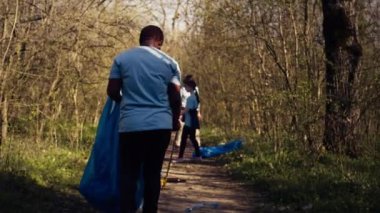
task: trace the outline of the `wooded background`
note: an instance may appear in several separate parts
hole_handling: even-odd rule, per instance
[[[141,28],[148,24],[155,24],[163,28],[166,36],[163,49],[179,61],[183,74],[193,74],[199,84],[202,105],[203,125],[233,135],[246,135],[246,142],[252,142],[249,135],[259,135],[272,142],[274,152],[281,151],[289,142],[307,152],[320,152],[326,149],[336,152],[348,152],[355,155],[374,153],[380,130],[380,38],[380,2],[376,0],[356,1],[344,1],[292,0],[173,0],[169,1],[157,0],[130,1],[126,0],[54,0],[0,0],[0,91],[1,125],[0,148],[17,137],[24,142],[62,144],[75,148],[92,143],[99,116],[106,98],[106,85],[113,57],[125,49],[138,45],[138,36]],[[326,35],[338,40],[334,52],[325,40]],[[324,18],[330,24],[335,18],[336,22],[328,33],[324,27]],[[325,55],[325,50],[335,54],[339,60],[335,61]],[[358,44],[357,54],[349,54],[353,43]],[[330,12],[337,16],[325,16]],[[340,26],[346,30],[336,31]]]

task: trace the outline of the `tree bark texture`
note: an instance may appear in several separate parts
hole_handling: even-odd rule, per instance
[[[359,110],[356,106],[356,85],[360,59],[362,55],[362,49],[357,37],[357,32],[355,20],[355,0],[322,0],[323,12],[324,17],[323,22],[323,33],[325,40],[326,71],[325,75],[326,85],[325,125],[324,138],[324,145],[326,149],[336,153],[345,153],[351,155],[357,155],[357,141],[355,141],[355,126],[359,117]]]

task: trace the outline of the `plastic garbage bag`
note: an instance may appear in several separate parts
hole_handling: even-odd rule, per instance
[[[99,122],[95,139],[90,156],[81,179],[79,189],[80,193],[86,198],[88,202],[96,208],[104,212],[119,212],[119,196],[120,198],[119,189],[119,143],[118,124],[120,108],[115,102],[108,98],[102,112]],[[143,194],[142,178],[140,178],[138,185],[138,191],[136,195],[137,206],[141,206]]]
[[[209,158],[214,157],[227,153],[240,149],[242,146],[242,141],[240,140],[234,140],[225,144],[216,146],[206,147],[200,147],[200,151],[202,159],[203,158]],[[195,153],[193,153],[193,157],[195,157]]]
[[[199,210],[204,210],[200,212],[205,212],[206,209],[207,210],[211,212],[215,212],[216,210],[214,210],[220,208],[219,207],[219,203],[217,202],[201,202],[197,203],[188,208],[185,209],[185,213],[197,212]],[[213,210],[215,211],[210,211]]]

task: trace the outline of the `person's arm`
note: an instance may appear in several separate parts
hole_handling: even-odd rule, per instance
[[[170,106],[172,111],[173,127],[173,131],[177,131],[181,128],[180,120],[182,103],[181,98],[181,91],[180,93],[181,87],[181,73],[179,65],[175,60],[173,60],[172,67],[173,75],[168,86],[168,93]]]
[[[107,93],[110,98],[118,103],[121,101],[121,96],[120,92],[122,87],[122,84],[121,73],[119,65],[118,60],[115,58],[111,67],[108,84],[107,89]]]
[[[108,85],[107,88],[107,93],[110,98],[118,103],[121,101],[121,97],[120,92],[122,84],[122,80],[120,79],[109,79]]]
[[[197,111],[198,111],[197,116],[199,121],[203,120],[202,119],[202,116],[200,110],[201,112],[200,108],[200,104],[201,106],[200,102],[198,102]],[[195,89],[196,91],[195,92],[197,93],[198,97],[199,100],[199,90],[198,85]]]
[[[179,120],[181,112],[181,104],[180,87],[178,84],[170,83],[169,82],[168,89],[168,93],[170,106],[172,111],[173,123],[173,129],[174,131],[178,131],[180,128],[180,124]]]
[[[202,116],[198,108],[198,111],[197,116],[199,121],[203,120],[202,119]]]

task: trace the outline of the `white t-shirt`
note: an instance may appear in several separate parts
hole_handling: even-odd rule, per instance
[[[183,87],[182,86],[180,90],[181,98],[181,103],[183,108],[187,107],[186,106],[186,102],[188,98],[189,96],[190,98],[191,93],[187,91],[186,90],[184,86]],[[197,86],[195,89],[197,92],[199,96],[199,90]],[[199,105],[197,109],[199,110]]]
[[[172,129],[172,114],[169,102],[167,91],[169,83],[180,85],[180,70],[177,62],[165,53],[153,47],[144,46],[140,46],[121,53],[115,57],[110,73],[110,79],[122,79],[122,99],[120,105],[120,115],[119,132],[127,132],[166,129]]]

